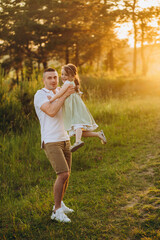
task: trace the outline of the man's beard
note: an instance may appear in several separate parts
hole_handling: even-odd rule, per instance
[[[49,86],[50,91],[51,90],[55,90],[57,87],[56,83],[54,86]]]

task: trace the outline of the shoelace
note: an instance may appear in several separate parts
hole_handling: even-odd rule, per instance
[[[61,212],[62,213],[57,214],[59,215],[57,216],[63,220],[67,220],[68,218],[65,214]]]

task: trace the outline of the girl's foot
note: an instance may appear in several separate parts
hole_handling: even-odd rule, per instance
[[[101,139],[101,143],[104,144],[108,143],[107,142],[106,138],[102,129],[99,133],[99,138]]]
[[[74,143],[73,146],[72,145],[70,149],[72,153],[73,152],[74,152],[85,144],[84,143],[83,141],[79,141],[79,142]]]

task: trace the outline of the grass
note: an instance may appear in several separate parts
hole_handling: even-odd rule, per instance
[[[159,144],[160,128],[160,116],[159,111],[160,97],[151,97],[140,97],[119,99],[111,99],[106,102],[98,101],[88,101],[87,104],[100,128],[102,128],[106,134],[108,141],[107,145],[103,146],[98,139],[89,138],[85,139],[85,146],[81,149],[73,154],[73,164],[69,187],[64,200],[66,204],[76,210],[70,217],[72,222],[69,224],[58,223],[50,221],[50,216],[53,203],[52,186],[55,176],[49,163],[43,151],[40,150],[40,135],[38,122],[31,122],[30,129],[25,129],[20,135],[11,133],[1,138],[1,146],[0,151],[2,175],[1,176],[1,222],[2,226],[1,231],[1,239],[49,240],[54,239],[66,240],[67,239],[115,239],[128,239],[135,240],[140,239],[147,240],[160,238],[160,211],[159,213],[160,201],[159,160],[160,156]]]

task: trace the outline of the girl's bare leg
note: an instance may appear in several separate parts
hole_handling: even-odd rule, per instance
[[[83,131],[82,136],[85,137],[99,137],[100,139],[99,135],[99,132]]]
[[[76,142],[77,142],[81,141],[82,133],[82,129],[78,128],[77,130],[76,128]]]
[[[101,140],[102,144],[106,144],[106,139],[103,132],[103,135],[102,133],[103,131],[102,130],[99,132],[95,132],[87,131],[83,131],[82,136],[85,137],[97,137]]]

